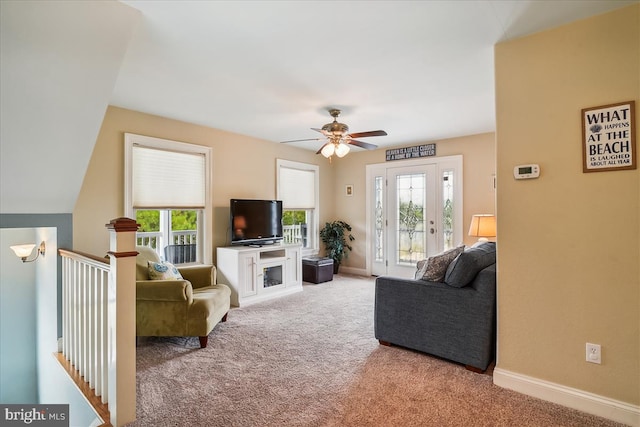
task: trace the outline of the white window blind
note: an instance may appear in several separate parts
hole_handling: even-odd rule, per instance
[[[132,151],[133,166],[132,171],[133,208],[137,209],[148,208],[182,208],[203,209],[205,205],[205,182],[206,178],[205,167],[205,156],[201,154],[170,151],[134,145]]]
[[[283,209],[315,209],[315,172],[312,170],[303,170],[285,167],[281,167],[279,177],[280,192],[279,196],[283,203]]]

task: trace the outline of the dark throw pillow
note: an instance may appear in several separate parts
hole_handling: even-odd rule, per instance
[[[485,242],[475,245],[467,249],[458,255],[458,257],[451,262],[448,267],[443,281],[448,285],[460,288],[464,287],[471,283],[475,277],[480,271],[496,262],[496,247],[494,242]]]

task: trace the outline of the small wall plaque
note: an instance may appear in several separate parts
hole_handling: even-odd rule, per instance
[[[435,142],[430,144],[427,144],[409,147],[398,148],[386,150],[386,161],[403,160],[423,157],[436,156],[436,146]]]

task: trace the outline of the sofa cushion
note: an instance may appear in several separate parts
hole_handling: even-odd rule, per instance
[[[148,261],[152,261],[156,262],[160,261],[160,257],[158,255],[155,250],[149,247],[140,246],[136,246],[136,250],[138,254],[136,257],[136,280],[148,280],[149,276],[148,269]]]
[[[444,282],[451,286],[461,288],[469,285],[480,271],[496,262],[496,246],[494,242],[483,242],[466,249],[455,258],[449,265],[444,278]]]
[[[428,281],[441,282],[444,278],[449,265],[464,249],[464,244],[457,247],[432,256],[424,260],[418,262],[417,267],[418,269],[414,278]]]
[[[148,261],[148,271],[150,280],[182,280],[183,278],[177,268],[172,264],[168,262],[160,261],[161,262]]]

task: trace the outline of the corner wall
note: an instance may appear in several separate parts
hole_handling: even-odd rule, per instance
[[[0,214],[0,229],[9,228],[23,228],[52,227],[56,229],[57,241],[57,248],[72,249],[73,238],[72,219],[72,215],[70,214]],[[57,307],[59,308],[57,322],[57,337],[62,336],[62,320],[61,311],[62,299],[61,295],[62,283],[62,262],[60,257],[55,254],[57,261],[56,275],[57,285]]]
[[[10,249],[11,245],[30,243],[40,244],[35,228],[2,228],[0,232],[0,273],[0,403],[38,403],[37,348],[37,287],[36,278],[38,263],[22,263]]]
[[[497,122],[497,206],[499,243],[498,248],[498,361],[494,377],[497,384],[513,374],[526,382],[549,382],[548,390],[557,386],[564,387],[569,394],[580,394],[592,403],[585,410],[590,411],[598,399],[604,398],[607,407],[627,403],[632,417],[639,426],[640,382],[640,170],[582,173],[581,109],[631,100],[636,102],[636,140],[640,143],[640,4],[547,31],[500,44],[495,47]],[[540,179],[516,182],[512,174],[513,167],[524,163],[539,163],[541,168]],[[602,365],[585,362],[586,342],[602,345]]]

